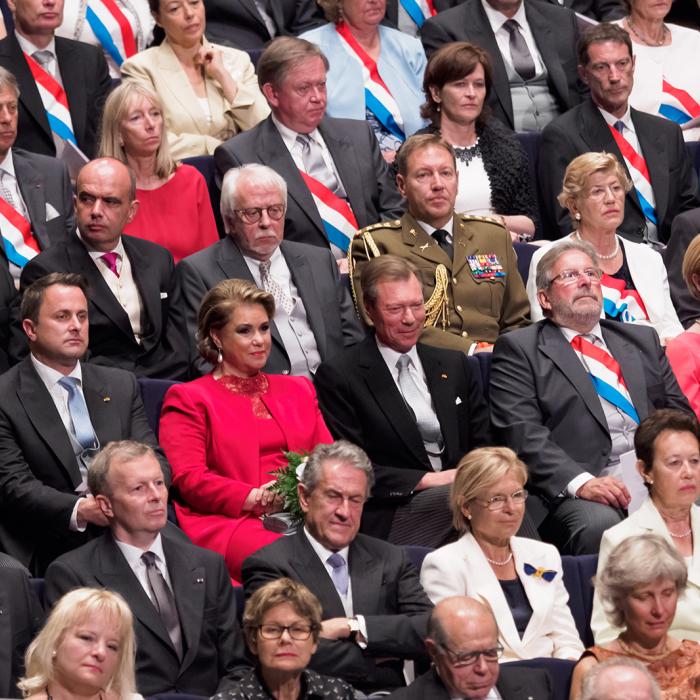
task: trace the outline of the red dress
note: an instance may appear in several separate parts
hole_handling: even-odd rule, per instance
[[[191,166],[182,163],[177,169],[172,178],[161,186],[152,190],[137,189],[136,196],[139,203],[139,208],[135,217],[124,229],[125,233],[161,245],[171,252],[176,263],[180,260],[218,241],[219,237],[205,180],[198,170]]]
[[[258,378],[267,382],[267,389],[261,393],[248,385],[231,390],[209,375],[188,383],[173,386],[166,395],[160,421],[160,442],[172,467],[173,485],[177,490],[179,503],[175,506],[180,526],[195,544],[220,552],[225,558],[232,577],[241,581],[241,565],[246,557],[280,536],[263,528],[260,518],[241,509],[251,489],[273,480],[270,472],[286,463],[282,451],[310,451],[317,443],[329,443],[333,441],[320,413],[312,384],[307,378],[259,374]]]

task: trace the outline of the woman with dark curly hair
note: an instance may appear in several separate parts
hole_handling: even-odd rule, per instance
[[[432,125],[417,133],[439,132],[453,147],[457,156],[459,187],[455,207],[455,211],[494,216],[500,218],[514,240],[526,240],[534,236],[536,223],[536,203],[529,176],[527,155],[513,132],[495,119],[489,119],[484,104],[492,88],[492,67],[487,53],[479,47],[466,42],[453,42],[442,47],[431,56],[426,67],[423,87],[427,100],[422,109],[422,115],[431,120]]]

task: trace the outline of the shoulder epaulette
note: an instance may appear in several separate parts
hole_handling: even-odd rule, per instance
[[[466,214],[462,213],[464,214],[460,214],[460,219],[463,221],[481,221],[490,223],[495,224],[499,226],[504,226],[501,220],[492,217]]]
[[[393,229],[401,227],[401,219],[396,219],[392,220],[378,222],[365,227],[356,232],[355,237],[359,237],[364,235],[365,233],[380,229],[387,228]]]

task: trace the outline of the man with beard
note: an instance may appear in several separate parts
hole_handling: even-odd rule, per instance
[[[622,520],[630,503],[629,489],[615,474],[619,472],[621,459],[633,448],[633,437],[639,422],[656,409],[673,408],[691,411],[675,379],[654,329],[600,319],[602,300],[599,262],[590,244],[572,239],[553,246],[540,260],[536,277],[538,299],[546,318],[533,326],[501,336],[495,345],[491,377],[491,415],[497,443],[511,446],[529,466],[531,498],[527,506],[544,539],[554,542],[564,554],[597,553],[602,532]]]

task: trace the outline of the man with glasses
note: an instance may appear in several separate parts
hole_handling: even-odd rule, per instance
[[[284,179],[269,167],[257,163],[228,170],[222,184],[221,203],[222,216],[228,236],[213,245],[182,260],[177,266],[170,321],[186,335],[190,369],[193,374],[200,375],[209,372],[211,368],[196,352],[197,318],[200,304],[206,292],[223,279],[234,278],[249,280],[272,294],[275,300],[275,313],[272,325],[272,346],[265,372],[313,376],[321,361],[362,339],[364,334],[355,313],[348,289],[341,283],[336,263],[329,250],[307,244],[283,240],[287,199],[287,187]]]
[[[419,677],[409,687],[395,691],[389,698],[393,700],[448,700],[458,698],[466,700],[545,700],[552,695],[550,678],[543,669],[512,667],[508,665],[498,666],[504,648],[498,642],[498,628],[493,614],[488,606],[481,602],[465,596],[453,596],[445,599],[436,605],[430,617],[425,645],[433,663],[431,670]]]
[[[286,577],[303,583],[321,602],[323,619],[318,649],[308,666],[320,673],[342,678],[364,693],[392,689],[404,685],[403,666],[404,659],[425,659],[424,638],[431,604],[420,583],[416,571],[403,550],[387,542],[358,533],[363,507],[374,480],[372,465],[364,452],[357,446],[342,440],[330,445],[319,445],[311,453],[303,471],[298,488],[299,501],[305,516],[304,523],[293,536],[280,539],[248,557],[242,567],[244,588],[247,596],[269,581]]]
[[[552,247],[539,261],[536,280],[538,297],[545,319],[526,329],[502,336],[495,345],[491,375],[491,417],[498,442],[512,447],[529,467],[531,497],[527,506],[544,539],[555,543],[563,554],[597,553],[602,531],[620,522],[641,484],[634,469],[633,436],[640,421],[657,408],[676,408],[690,412],[689,406],[676,381],[655,331],[648,327],[601,319],[602,298],[599,261],[593,248],[586,242],[568,239]]]

